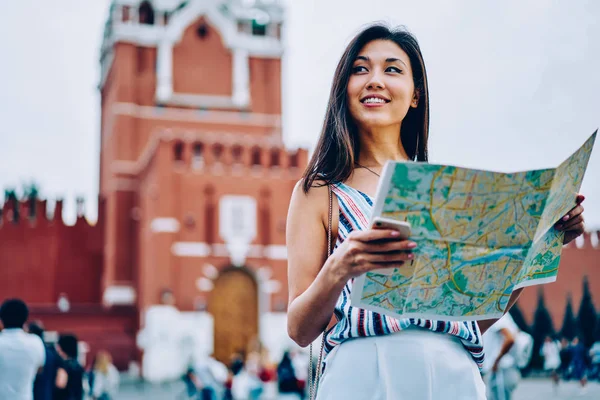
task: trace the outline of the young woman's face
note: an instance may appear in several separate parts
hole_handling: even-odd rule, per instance
[[[400,47],[390,40],[376,40],[365,45],[354,62],[351,75],[349,79],[347,91],[349,106],[352,117],[359,126],[366,129],[370,128],[400,125],[408,111],[409,107],[416,107],[418,103],[418,98],[415,93],[412,71],[409,57]]]

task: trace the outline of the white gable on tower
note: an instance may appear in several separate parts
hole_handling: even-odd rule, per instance
[[[106,25],[101,57],[102,74],[100,86],[103,85],[113,61],[112,53],[115,43],[122,42],[157,48],[157,62],[156,66],[157,82],[155,97],[158,104],[204,108],[217,107],[221,108],[244,109],[250,106],[249,79],[249,57],[279,58],[283,51],[280,32],[283,20],[283,10],[280,0],[191,0],[187,1],[171,0],[114,0],[111,9],[111,14]],[[230,96],[203,95],[184,93],[176,93],[173,88],[173,47],[180,41],[186,29],[201,17],[206,18],[210,24],[218,30],[226,47],[232,52],[233,63],[232,74],[233,89]]]

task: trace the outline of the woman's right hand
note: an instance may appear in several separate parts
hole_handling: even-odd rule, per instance
[[[353,231],[337,249],[332,255],[332,259],[329,265],[330,271],[339,279],[345,281],[369,271],[384,268],[398,268],[408,261],[412,260],[414,256],[411,251],[416,247],[416,242],[400,238],[400,234],[397,230],[383,229],[370,229],[362,231]]]

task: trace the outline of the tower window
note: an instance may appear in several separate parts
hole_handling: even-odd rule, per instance
[[[290,155],[289,162],[290,167],[295,168],[297,168],[299,163],[298,158],[298,151],[296,151],[296,152]]]
[[[142,24],[153,25],[154,23],[154,11],[151,5],[148,1],[143,1],[139,8],[139,22]]]
[[[261,152],[260,148],[256,147],[255,146],[252,150],[251,158],[251,162],[253,166],[260,166],[261,164]]]
[[[207,25],[204,23],[202,23],[198,28],[196,32],[199,38],[203,40],[206,39],[209,33],[209,29]]]
[[[214,144],[212,149],[215,162],[221,162],[221,159],[223,151],[223,147],[221,144],[217,143],[218,144]]]
[[[131,19],[130,12],[130,6],[123,6],[122,9],[122,20],[123,22],[127,22]]]
[[[177,161],[182,161],[183,159],[183,144],[182,142],[179,142],[175,143],[173,151],[174,151],[174,160]]]
[[[278,149],[274,148],[275,149],[271,149],[270,154],[270,166],[279,166],[280,164],[280,153]]]
[[[267,25],[265,24],[260,24],[255,21],[257,20],[253,20],[252,23],[252,35],[257,36],[266,36],[266,29]]]
[[[236,165],[237,164],[241,163],[242,155],[242,147],[239,145],[234,145],[232,148],[232,155],[233,161]]]
[[[244,33],[248,34],[251,33],[251,25],[248,21],[244,20],[240,20],[237,24],[239,34],[240,33]]]
[[[193,146],[192,169],[201,169],[204,165],[203,144],[201,143],[195,143]]]

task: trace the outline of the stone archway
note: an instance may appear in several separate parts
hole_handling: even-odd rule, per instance
[[[216,359],[227,364],[229,363],[231,355],[240,350],[245,351],[250,341],[258,336],[258,284],[251,272],[244,268],[231,267],[222,271],[214,283],[214,288],[211,293],[208,308],[214,319],[214,355]]]

